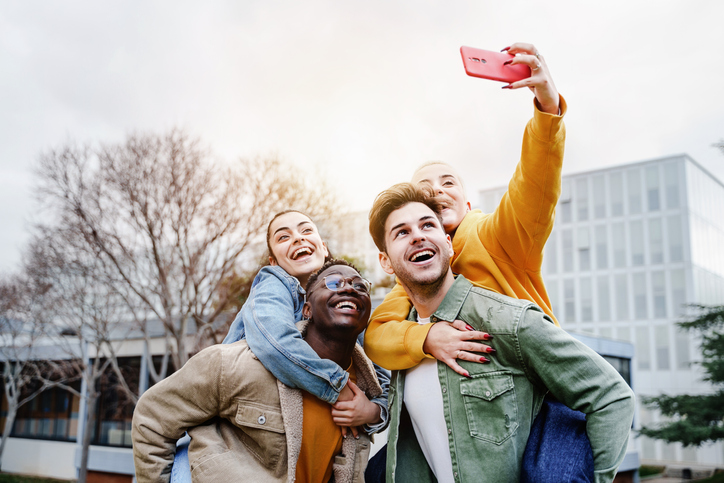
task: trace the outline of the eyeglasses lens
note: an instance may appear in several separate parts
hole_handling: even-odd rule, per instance
[[[371,285],[368,281],[362,278],[358,277],[351,279],[344,279],[343,277],[336,275],[331,275],[324,278],[325,284],[328,289],[333,291],[337,291],[341,289],[345,286],[345,283],[349,283],[352,288],[359,292],[365,293],[369,293]]]

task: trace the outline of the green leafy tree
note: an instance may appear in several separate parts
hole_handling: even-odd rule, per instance
[[[670,417],[672,421],[655,426],[645,426],[639,431],[641,435],[663,440],[670,443],[679,442],[685,446],[698,446],[706,442],[714,442],[724,438],[724,305],[710,306],[698,305],[699,315],[691,320],[677,324],[683,328],[699,332],[701,336],[702,362],[699,363],[704,370],[705,375],[703,379],[711,383],[715,389],[713,393],[704,395],[686,395],[668,396],[664,395],[643,399],[646,405],[659,410],[663,416]]]

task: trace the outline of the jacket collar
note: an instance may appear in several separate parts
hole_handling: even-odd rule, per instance
[[[453,284],[448,291],[445,297],[430,318],[431,322],[445,321],[452,322],[457,319],[460,312],[469,292],[473,286],[463,275],[456,275],[455,280]],[[417,311],[413,308],[412,314],[417,319]]]

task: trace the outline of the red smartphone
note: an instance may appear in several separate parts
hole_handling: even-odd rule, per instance
[[[460,49],[466,73],[471,76],[508,83],[515,82],[527,78],[531,76],[530,68],[526,65],[521,64],[515,65],[503,65],[504,62],[514,58],[514,55],[503,52],[496,52],[462,46]]]

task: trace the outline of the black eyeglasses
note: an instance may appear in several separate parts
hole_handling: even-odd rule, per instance
[[[365,293],[369,293],[372,284],[367,280],[361,277],[345,278],[340,275],[331,275],[324,277],[325,286],[329,289],[336,292],[343,288],[347,284],[358,292]]]

